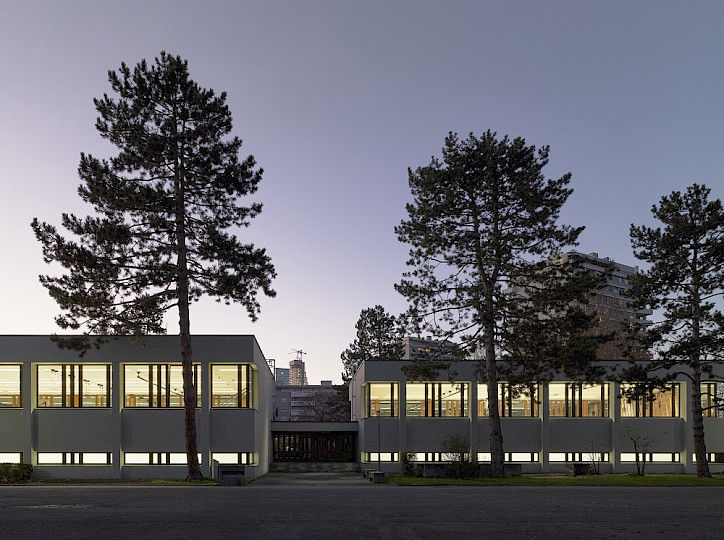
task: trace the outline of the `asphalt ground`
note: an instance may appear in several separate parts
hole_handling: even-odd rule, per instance
[[[706,487],[653,488],[645,487],[580,487],[396,486],[369,483],[357,475],[270,475],[244,487],[202,486],[64,485],[0,486],[0,538],[282,538],[327,539],[362,538],[382,539],[445,538],[724,538],[724,488]]]

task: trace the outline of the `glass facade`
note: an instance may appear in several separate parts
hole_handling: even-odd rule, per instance
[[[498,383],[498,401],[499,413],[501,417],[538,417],[537,389],[536,385],[531,386],[524,391],[518,391],[511,385],[507,383]],[[487,394],[487,384],[483,383],[479,383],[477,388],[478,394],[478,417],[486,417],[489,415]]]
[[[211,384],[212,394],[211,407],[254,408],[254,371],[250,364],[211,365]]]
[[[131,408],[138,407],[146,408],[173,407],[183,407],[183,385],[182,366],[178,364],[125,364],[124,369],[125,407]],[[194,363],[193,368],[194,385],[196,392],[196,408],[201,404],[200,365]]]
[[[562,383],[557,382],[549,384],[549,413],[551,417],[609,417],[609,399],[608,384],[590,385],[579,383]]]
[[[17,364],[0,364],[0,408],[18,408],[22,407],[21,388],[22,366]]]
[[[431,382],[429,383],[406,383],[406,415],[410,417],[468,417],[469,383],[453,383]]]
[[[364,416],[371,417],[377,416],[378,410],[381,417],[395,417],[399,416],[399,388],[398,383],[369,383],[365,386],[364,397]]]
[[[89,408],[110,407],[111,385],[111,366],[100,364],[37,364],[37,407]]]
[[[679,383],[673,383],[670,387],[664,390],[654,389],[652,397],[646,396],[631,400],[621,397],[621,417],[679,417]],[[622,394],[626,389],[628,385],[621,384]]]

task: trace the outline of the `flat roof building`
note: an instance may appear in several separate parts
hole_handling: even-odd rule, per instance
[[[182,478],[186,477],[185,430],[179,336],[145,336],[142,343],[123,336],[90,351],[81,359],[75,351],[61,349],[46,336],[0,336],[0,461],[32,463],[38,478]],[[246,465],[247,476],[254,477],[267,473],[271,458],[270,441],[273,377],[256,339],[249,335],[202,335],[192,337],[194,369],[197,397],[196,419],[199,459],[203,474],[210,476],[212,459],[221,463]]]

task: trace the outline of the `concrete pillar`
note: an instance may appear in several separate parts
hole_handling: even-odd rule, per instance
[[[477,463],[478,443],[478,396],[477,381],[470,381],[469,390],[469,402],[468,406],[469,412],[470,426],[469,433],[470,461]]]
[[[111,396],[110,400],[111,410],[111,443],[112,465],[112,474],[114,479],[121,479],[123,475],[124,452],[123,429],[122,415],[123,411],[125,391],[124,384],[124,366],[119,362],[114,362],[111,366]]]
[[[37,467],[37,429],[34,412],[37,402],[37,384],[36,377],[33,373],[35,367],[31,361],[26,361],[22,363],[21,372],[21,384],[22,418],[24,429],[22,455],[23,462]]]
[[[211,365],[207,362],[203,362],[199,367],[200,372],[201,394],[201,401],[200,408],[196,408],[197,422],[197,444],[198,450],[201,455],[201,462],[200,466],[203,476],[211,477],[211,453],[210,416],[211,394]],[[258,390],[258,373],[253,369],[253,388]],[[256,400],[256,391],[252,396]]]
[[[611,426],[610,447],[609,459],[614,473],[623,472],[621,468],[620,450],[622,441],[621,436],[621,391],[619,383],[609,383],[609,415],[612,420]]]
[[[549,459],[550,443],[550,431],[549,390],[549,385],[545,383],[539,386],[539,407],[541,422],[539,460],[541,467],[541,472],[546,473],[550,471]]]

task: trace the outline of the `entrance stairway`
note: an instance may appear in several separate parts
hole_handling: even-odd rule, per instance
[[[360,467],[358,463],[340,462],[285,462],[271,462],[269,471],[272,472],[302,473],[313,472],[338,473],[360,473]]]

